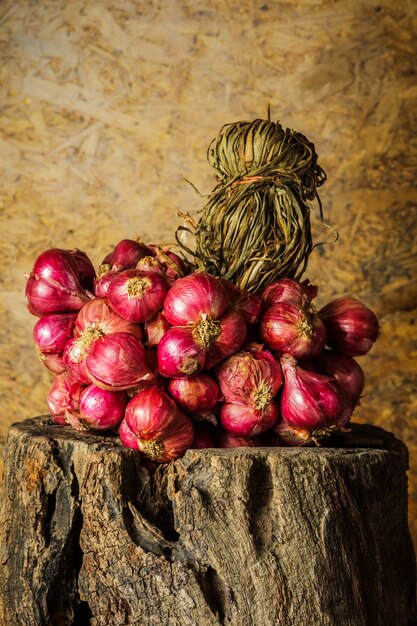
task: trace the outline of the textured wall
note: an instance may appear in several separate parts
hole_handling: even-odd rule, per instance
[[[170,242],[179,219],[176,211],[196,212],[205,202],[184,179],[188,179],[205,195],[216,183],[205,156],[208,144],[225,122],[265,117],[269,102],[272,118],[303,133],[313,141],[329,178],[321,192],[326,219],[341,234],[338,244],[322,247],[312,255],[308,276],[320,284],[323,304],[332,295],[349,293],[366,301],[380,315],[382,332],[379,344],[362,362],[367,375],[367,394],[354,418],[375,423],[395,432],[408,444],[412,453],[417,451],[417,381],[415,311],[417,305],[416,222],[415,188],[417,149],[415,136],[417,85],[415,72],[417,7],[411,0],[390,0],[380,5],[368,0],[306,0],[295,2],[196,0],[102,2],[5,0],[0,8],[0,70],[1,266],[1,343],[0,444],[11,422],[47,412],[46,395],[52,376],[38,361],[30,338],[34,320],[24,306],[24,277],[38,253],[49,247],[79,247],[88,253],[96,265],[120,238],[141,236],[147,242]],[[411,523],[417,539],[417,461],[411,455]],[[316,238],[332,241],[332,231],[321,228],[316,218]]]

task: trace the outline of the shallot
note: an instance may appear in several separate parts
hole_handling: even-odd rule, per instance
[[[287,423],[296,429],[308,431],[318,438],[329,434],[332,430],[344,428],[349,421],[353,408],[346,396],[333,378],[304,369],[298,365],[295,359],[290,355],[284,355],[281,359],[281,365],[284,377],[284,384],[281,399],[281,410],[282,416]]]
[[[131,431],[137,438],[139,450],[151,459],[160,462],[167,462],[179,457],[191,446],[194,436],[192,423],[188,417],[178,409],[176,404],[164,391],[158,384],[152,384],[132,398],[126,408],[125,417],[127,425]]]
[[[111,391],[100,388],[93,384],[91,384],[83,390],[80,397],[78,410],[72,409],[68,409],[66,412],[67,421],[76,429],[82,431],[86,430],[101,431],[106,431],[116,428],[122,421],[127,402],[126,394],[122,391]]]
[[[220,420],[223,427],[229,432],[236,435],[246,437],[257,435],[271,428],[277,419],[279,413],[277,404],[273,401],[269,401],[260,411],[251,406],[247,405],[232,403],[223,403],[220,410]]]
[[[290,354],[298,359],[307,359],[319,354],[326,344],[326,329],[322,321],[317,315],[308,313],[307,310],[291,302],[278,302],[267,309],[261,318],[259,327],[260,335],[266,346],[281,355]]]
[[[185,326],[191,323],[195,323],[202,320],[204,316],[206,320],[218,319],[226,309],[229,303],[226,291],[220,279],[218,279],[204,272],[197,272],[177,280],[168,292],[165,299],[163,310],[164,316],[171,325],[176,326]]]
[[[275,304],[282,302],[287,302],[292,303],[300,307],[307,308],[311,305],[311,301],[317,296],[318,289],[307,280],[301,283],[290,278],[281,278],[265,288],[261,295],[261,299],[264,309],[266,309]]]
[[[377,316],[364,303],[357,299],[349,297],[341,297],[330,302],[322,308],[319,312],[320,317],[324,322],[327,332],[327,345],[340,353],[348,355],[353,357],[367,354],[372,347],[378,336],[379,332],[379,326]]]
[[[121,272],[113,278],[109,286],[108,293],[108,300],[110,305],[116,313],[123,318],[132,322],[140,323],[147,322],[163,307],[165,296],[169,288],[168,284],[163,276],[157,272],[144,272],[137,269],[129,269]]]
[[[354,405],[358,403],[364,387],[365,379],[363,370],[357,361],[353,357],[337,353],[332,350],[326,349],[319,354],[314,360],[321,373],[333,377],[339,384],[350,396]]]
[[[39,317],[54,313],[65,313],[77,311],[90,300],[90,296],[83,288],[80,282],[79,268],[76,261],[69,251],[61,249],[49,249],[40,254],[36,259],[31,272],[27,279],[25,294],[28,302],[29,311],[34,315]]]
[[[282,375],[279,363],[269,351],[259,349],[248,351],[240,351],[229,357],[217,366],[215,373],[223,395],[227,402],[247,404],[258,410],[262,410],[274,397],[282,385]]]
[[[86,369],[90,380],[103,389],[114,390],[124,390],[134,387],[143,380],[151,380],[154,376],[147,364],[145,349],[140,340],[132,334],[125,332],[120,332],[103,336],[93,343],[86,359]]]

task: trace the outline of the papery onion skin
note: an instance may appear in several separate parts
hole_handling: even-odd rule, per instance
[[[194,340],[191,328],[173,327],[164,334],[160,341],[157,348],[158,368],[159,373],[165,377],[174,378],[187,376],[191,376],[200,372],[205,367],[206,350]]]
[[[153,461],[160,462],[168,462],[182,455],[191,446],[194,436],[193,427],[190,419],[179,410],[175,402],[165,392],[160,385],[155,383],[147,387],[131,399],[127,406],[125,413],[125,419],[128,427],[137,438],[139,450]]]
[[[282,385],[282,375],[279,361],[267,350],[254,350],[252,351],[240,351],[230,356],[216,367],[215,375],[226,402],[247,404],[259,410],[273,399]]]
[[[52,314],[41,317],[34,325],[33,334],[34,342],[41,353],[62,353],[67,343],[72,336],[77,313],[69,313],[67,314]]]
[[[239,436],[248,437],[258,435],[272,427],[277,419],[279,413],[277,404],[273,401],[270,401],[261,412],[248,405],[229,403],[225,403],[221,406],[220,413],[220,420],[224,429],[231,433]]]
[[[79,275],[79,279],[81,286],[89,292],[93,292],[94,286],[94,282],[96,277],[96,273],[92,262],[89,258],[86,253],[82,251],[77,248],[73,248],[75,249],[67,250],[77,264]]]
[[[96,278],[94,282],[94,293],[97,298],[105,298],[107,297],[110,284],[113,279],[121,270],[108,270],[103,273]]]
[[[328,303],[318,312],[326,327],[327,333],[327,345],[336,351],[353,357],[365,355],[369,352],[377,338],[379,333],[379,326],[377,317],[365,304],[356,298],[346,297],[340,297]]]
[[[180,407],[187,412],[192,414],[196,414],[213,409],[219,399],[219,387],[213,378],[206,373],[201,373],[191,377],[172,379],[169,384],[169,393]]]
[[[66,313],[77,311],[91,298],[80,284],[77,264],[68,251],[61,249],[49,249],[40,254],[36,259],[26,283],[25,293],[28,303],[28,309],[34,315],[39,317],[55,313]]]
[[[165,431],[159,434],[159,436],[151,438],[138,437],[139,450],[150,459],[159,463],[166,463],[181,457],[192,445],[194,438],[194,430],[191,420],[183,413],[178,409],[173,420]]]
[[[177,279],[185,276],[190,273],[190,268],[183,259],[169,249],[151,244],[150,247],[158,260],[164,268],[168,284],[172,286]]]
[[[165,317],[169,323],[175,326],[185,326],[190,323],[194,323],[200,320],[205,315],[213,319],[218,319],[226,309],[229,303],[227,295],[221,280],[203,272],[195,272],[176,281],[168,292],[165,299],[163,311]]]
[[[323,433],[331,427],[337,427],[340,421],[346,422],[345,416],[341,417],[345,406],[342,392],[334,379],[326,376],[302,369],[297,363],[295,359],[289,355],[281,357],[281,365],[284,377],[284,385],[281,397],[281,411],[283,419],[292,427],[300,430],[315,431],[323,431]]]
[[[125,417],[120,424],[119,429],[119,435],[121,442],[124,447],[127,447],[132,449],[139,450],[139,447],[137,438],[131,430],[127,424]]]
[[[116,428],[121,422],[123,418],[127,402],[126,394],[122,391],[110,391],[100,388],[91,383],[82,393],[80,397],[78,411],[70,410],[67,411],[67,418],[69,423],[78,430],[107,431]]]
[[[162,264],[158,260],[158,259],[153,256],[146,256],[139,260],[135,267],[135,269],[142,272],[155,273],[160,275],[166,279],[166,275],[165,270]]]
[[[59,423],[66,423],[65,412],[70,409],[78,410],[80,397],[86,386],[80,383],[73,378],[69,372],[64,372],[55,376],[48,393],[47,400],[48,406],[53,419]],[[60,421],[56,420],[60,417]]]
[[[113,390],[126,390],[137,385],[143,380],[151,380],[154,376],[147,365],[145,349],[140,340],[130,333],[122,332],[106,335],[94,342],[86,360],[87,373],[93,383],[104,389]]]
[[[86,385],[91,384],[92,380],[89,377],[86,366],[86,360],[89,348],[83,349],[79,344],[78,339],[74,337],[67,342],[63,355],[63,360],[67,369],[76,380],[81,383]]]
[[[165,296],[169,289],[168,284],[162,275],[158,273],[152,273],[142,272],[136,269],[129,269],[119,273],[110,284],[108,292],[108,300],[111,307],[123,318],[132,322],[140,323],[147,322],[163,307]]]
[[[320,318],[316,315],[310,315],[304,309],[290,302],[280,302],[269,307],[262,316],[259,327],[260,336],[268,348],[275,351],[278,355],[289,354],[300,360],[311,358],[321,352],[326,342],[326,329]]]
[[[338,383],[350,396],[354,405],[358,403],[364,388],[365,380],[364,372],[360,365],[353,357],[335,352],[332,350],[326,349],[319,354],[314,361],[319,371],[325,375],[333,377]]]
[[[43,353],[39,351],[38,353],[39,359],[47,368],[55,374],[60,374],[67,370],[67,368],[63,358],[63,353]]]
[[[135,436],[146,439],[151,438],[156,438],[167,429],[174,418],[178,410],[177,404],[172,400],[159,384],[153,383],[142,390],[130,400],[126,408],[125,417],[128,426]]]
[[[258,322],[261,314],[262,305],[260,296],[239,288],[233,283],[225,279],[221,279],[224,286],[229,297],[230,303],[230,308],[237,311],[242,314],[243,317],[247,325],[252,325]]]
[[[171,327],[161,311],[159,311],[148,321],[144,324],[145,334],[147,339],[145,345],[149,348],[156,347],[160,342],[163,336]]]
[[[297,429],[289,425],[283,418],[277,420],[277,421],[273,427],[274,432],[278,438],[279,445],[290,447],[299,447],[314,443],[309,430],[303,430]]]
[[[141,325],[127,320],[118,315],[110,306],[106,298],[95,298],[83,306],[76,318],[74,334],[77,337],[82,337],[84,332],[95,334],[97,337],[118,332],[127,332],[142,340],[143,335]]]
[[[310,284],[308,280],[301,282],[288,278],[282,278],[267,286],[261,294],[261,299],[264,310],[272,306],[281,302],[288,302],[300,307],[304,307],[308,308],[312,301],[317,295],[318,290],[316,286]]]
[[[251,438],[247,437],[239,436],[223,430],[218,439],[218,446],[221,448],[226,448],[249,447],[259,447],[259,440],[255,437]]]
[[[243,317],[238,311],[228,310],[219,318],[220,328],[220,332],[211,344],[207,352],[205,366],[208,369],[212,368],[225,358],[234,353],[241,348],[245,341],[247,334],[247,327]]]
[[[135,267],[139,260],[151,254],[152,254],[151,248],[144,243],[129,239],[123,239],[117,243],[113,249],[102,261],[101,266],[105,265],[109,265],[111,270],[120,270]]]

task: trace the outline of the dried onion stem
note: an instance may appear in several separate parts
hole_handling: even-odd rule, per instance
[[[209,163],[219,171],[219,181],[202,212],[194,233],[196,245],[194,253],[196,268],[232,281],[241,288],[258,293],[280,277],[299,278],[305,270],[309,255],[313,248],[310,224],[310,208],[307,201],[317,200],[322,218],[322,208],[317,189],[326,179],[325,171],[317,164],[317,155],[313,144],[301,134],[290,129],[283,130],[281,124],[259,119],[250,122],[240,122],[224,125],[207,150]]]

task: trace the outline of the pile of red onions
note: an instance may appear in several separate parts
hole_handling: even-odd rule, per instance
[[[378,319],[366,305],[352,297],[337,298],[318,310],[314,303],[319,290],[308,281],[300,282],[285,277],[268,286],[260,296],[241,290],[230,282],[193,270],[189,263],[167,248],[127,239],[119,242],[100,264],[97,274],[88,256],[79,250],[50,249],[39,254],[27,279],[26,294],[29,311],[38,318],[32,333],[41,361],[55,375],[47,399],[53,421],[86,432],[117,432],[122,444],[161,464],[180,457],[189,448],[317,445],[333,432],[347,430],[354,410],[360,400],[365,382],[363,370],[355,358],[368,353],[378,336]]]

